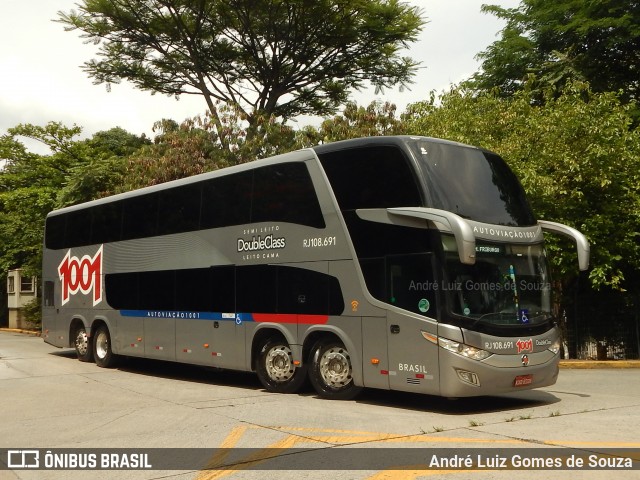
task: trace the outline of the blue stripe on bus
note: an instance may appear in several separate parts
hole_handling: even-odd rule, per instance
[[[241,324],[244,321],[253,321],[252,314],[236,313],[206,312],[190,311],[173,311],[151,310],[120,310],[120,314],[127,317],[150,318],[178,319],[193,320],[234,321]]]
[[[266,322],[292,324],[298,323],[305,324],[326,324],[329,318],[329,315],[299,314],[275,314],[253,313],[235,313],[213,312],[183,311],[149,310],[120,310],[121,315],[127,317],[168,319],[193,320],[224,321],[235,321],[236,325],[240,325],[244,322]]]

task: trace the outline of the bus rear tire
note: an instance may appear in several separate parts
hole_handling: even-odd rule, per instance
[[[96,364],[100,367],[107,368],[114,367],[117,361],[117,356],[112,351],[110,334],[106,325],[100,325],[97,329],[95,334],[93,337],[93,353]]]
[[[263,386],[267,391],[277,393],[295,393],[304,385],[307,375],[307,370],[306,366],[297,367],[293,362],[293,355],[289,345],[283,338],[277,337],[270,337],[263,343],[257,358],[256,366],[255,370],[258,377]]]
[[[87,335],[86,330],[84,326],[80,326],[75,330],[74,335],[74,346],[78,360],[85,362],[89,362],[93,361],[93,346],[89,336]]]
[[[362,388],[355,385],[353,381],[353,369],[349,353],[344,345],[338,341],[329,341],[327,342],[319,342],[313,347],[311,357],[311,364],[309,377],[312,384],[317,393],[322,397],[329,399],[340,400],[346,400],[353,399],[361,392]]]

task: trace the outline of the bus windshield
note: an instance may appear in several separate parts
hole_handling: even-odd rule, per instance
[[[481,323],[487,326],[533,326],[548,322],[551,317],[551,288],[543,245],[476,244],[476,261],[474,265],[465,265],[460,263],[453,236],[446,235],[442,237],[445,254],[446,273],[444,289],[448,297],[449,308],[454,317],[464,317],[477,325]]]
[[[519,181],[500,156],[479,149],[451,143],[430,141],[426,139],[417,139],[409,142],[422,172],[422,176],[426,184],[426,191],[431,207],[455,213],[463,218],[494,225],[517,226],[530,226],[536,223]]]

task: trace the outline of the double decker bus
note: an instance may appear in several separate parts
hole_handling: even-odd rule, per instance
[[[320,397],[351,399],[364,387],[455,397],[490,395],[552,385],[557,377],[561,334],[552,313],[551,285],[542,231],[558,232],[575,240],[580,270],[588,269],[589,245],[584,236],[569,226],[535,219],[518,179],[499,156],[483,149],[434,138],[399,136],[356,139],[327,144],[97,200],[51,212],[46,220],[43,266],[43,340],[58,347],[74,347],[80,360],[111,368],[121,356],[152,358],[256,373],[266,391],[286,393],[297,392],[308,378]]]

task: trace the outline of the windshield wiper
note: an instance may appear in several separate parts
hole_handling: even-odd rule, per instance
[[[550,312],[539,311],[528,315],[529,320],[527,323],[519,321],[517,315],[512,311],[508,312],[492,312],[484,314],[474,319],[473,327],[474,326],[481,322],[496,324],[490,320],[498,320],[500,321],[499,325],[507,325],[511,326],[516,325],[520,325],[524,326],[534,324],[539,324],[549,320],[552,316]],[[503,320],[507,320],[509,323],[503,323]]]

